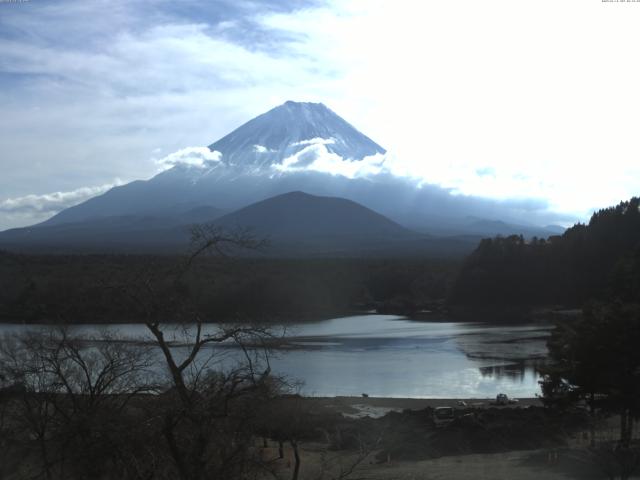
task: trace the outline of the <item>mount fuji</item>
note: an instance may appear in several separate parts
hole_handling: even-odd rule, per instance
[[[65,210],[46,221],[43,225],[56,225],[102,217],[128,215],[164,216],[169,212],[176,215],[200,206],[209,206],[230,211],[271,196],[297,190],[323,195],[334,195],[347,188],[348,178],[343,178],[315,169],[314,163],[319,159],[329,160],[336,164],[352,164],[373,159],[382,164],[385,150],[322,104],[289,102],[251,120],[208,147],[211,155],[205,155],[198,163],[177,161],[168,169],[146,181],[136,181],[112,189],[104,194]]]
[[[506,232],[544,236],[554,233],[540,228],[481,221],[489,201],[456,197],[440,187],[420,187],[406,179],[392,175],[386,167],[386,150],[321,103],[302,103],[289,101],[245,123],[207,148],[186,149],[169,156],[164,170],[149,180],[128,183],[59,213],[43,223],[30,227],[0,232],[0,247],[20,250],[91,251],[172,251],[183,248],[188,240],[187,227],[192,223],[214,222],[259,228],[286,245],[305,239],[315,253],[323,253],[322,238],[331,252],[343,251],[340,241],[354,250],[367,250],[367,245],[377,251],[443,251],[442,244],[450,245],[444,249],[457,253],[471,250],[480,236]],[[281,195],[280,201],[267,202],[269,216],[241,215],[239,210]],[[309,226],[306,230],[298,228],[295,236],[284,234],[292,229],[281,222],[283,218]],[[435,241],[426,233],[455,236],[456,240]],[[303,203],[293,218],[284,211],[294,209],[296,203]],[[346,227],[350,225],[361,225],[360,233]],[[311,225],[323,225],[324,233],[313,229]],[[306,196],[285,194],[305,191]],[[364,233],[378,231],[373,237]],[[493,232],[497,224],[502,231]]]
[[[209,150],[220,152],[223,163],[249,169],[268,170],[275,166],[286,164],[289,159],[299,159],[313,161],[318,146],[324,146],[325,151],[339,156],[343,159],[361,160],[366,157],[378,154],[385,154],[386,150],[364,135],[324,105],[320,103],[299,103],[288,101],[286,103],[269,111],[248,122],[221,139],[209,146]]]

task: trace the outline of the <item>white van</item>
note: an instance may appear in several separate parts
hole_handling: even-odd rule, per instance
[[[455,419],[454,412],[454,407],[438,407],[434,409],[433,416],[433,420],[436,427],[444,426],[450,423]]]

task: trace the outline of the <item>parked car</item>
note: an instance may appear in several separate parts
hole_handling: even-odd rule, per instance
[[[455,418],[454,412],[454,408],[445,406],[443,407],[438,407],[434,409],[433,416],[433,420],[436,427],[444,426],[452,422]]]
[[[513,398],[509,398],[506,394],[502,393],[501,393],[497,395],[495,404],[499,406],[507,405],[512,404],[518,403],[518,400]]]

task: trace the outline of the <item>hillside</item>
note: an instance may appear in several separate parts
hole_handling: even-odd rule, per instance
[[[589,299],[603,298],[614,294],[625,300],[640,299],[640,199],[635,197],[614,207],[602,209],[594,214],[587,225],[577,224],[561,235],[527,241],[521,236],[498,237],[483,240],[465,262],[453,286],[450,297],[452,303],[460,305],[540,305],[559,304],[579,306]]]
[[[191,209],[184,213],[165,216],[128,215],[87,219],[83,221],[16,229],[0,233],[0,247],[11,251],[49,253],[130,253],[177,254],[185,252],[189,247],[191,227],[195,224],[210,224],[226,230],[249,229],[255,236],[269,240],[269,245],[258,252],[238,252],[239,255],[252,255],[276,257],[359,257],[374,256],[397,257],[417,256],[438,257],[462,257],[472,250],[481,237],[473,236],[432,237],[409,230],[376,212],[352,201],[341,198],[310,195],[302,192],[290,192],[257,202],[234,212],[223,215],[221,210],[205,206]]]
[[[341,198],[316,196],[297,191],[276,196],[256,203],[220,218],[214,223],[230,228],[237,226],[254,228],[257,233],[288,240],[332,237],[351,238],[361,240],[415,238],[417,235],[385,217],[355,202]]]
[[[147,180],[138,180],[119,186],[60,212],[40,224],[0,233],[0,247],[15,250],[34,250],[54,252],[88,251],[102,253],[121,251],[156,253],[174,251],[188,240],[188,225],[195,223],[209,222],[228,212],[233,212],[266,199],[294,191],[302,191],[320,197],[337,197],[354,202],[385,216],[388,220],[404,227],[433,240],[403,247],[401,251],[420,252],[435,255],[468,253],[472,247],[468,239],[499,234],[548,235],[552,231],[539,225],[540,219],[518,217],[518,224],[509,216],[503,217],[498,204],[488,199],[451,195],[449,191],[434,185],[419,183],[408,177],[394,175],[388,167],[386,150],[323,104],[287,101],[241,125],[208,147],[188,147],[166,157],[160,172]],[[299,217],[291,226],[270,216],[272,225],[260,224],[258,215],[248,220],[273,236],[287,237],[297,228],[323,236],[356,238],[347,231],[341,233],[316,219],[305,224]],[[311,246],[314,252],[343,254],[344,246],[338,243],[328,247],[323,239],[325,244],[319,248]],[[369,215],[367,222],[343,221],[340,228],[358,227],[363,233],[374,217]],[[376,230],[372,236],[383,243],[374,248],[377,252],[388,248]],[[350,245],[345,250],[355,250],[358,246]],[[374,239],[362,235],[370,243]]]

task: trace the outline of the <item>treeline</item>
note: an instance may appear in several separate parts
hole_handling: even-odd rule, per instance
[[[417,258],[285,259],[211,256],[199,259],[181,280],[174,293],[189,296],[207,321],[257,320],[267,322],[298,321],[371,310],[383,313],[409,314],[441,307],[445,298],[449,305],[508,309],[544,305],[582,306],[587,300],[617,298],[626,302],[640,301],[640,198],[633,198],[616,206],[596,212],[587,225],[577,224],[562,235],[543,239],[514,236],[484,239],[461,266],[457,260]],[[0,252],[0,322],[87,323],[138,322],[137,314],[120,298],[122,287],[143,277],[159,280],[170,275],[188,257],[139,255],[24,255]]]
[[[547,239],[534,238],[528,241],[521,236],[500,237],[482,240],[476,250],[466,259],[450,291],[449,300],[453,304],[473,306],[544,305],[558,304],[580,306],[587,300],[594,299],[616,298],[628,302],[640,302],[640,198],[633,198],[614,207],[603,209],[593,214],[588,224],[578,224],[569,229],[561,236],[553,236]]]
[[[448,260],[412,259],[271,259],[207,257],[198,260],[180,282],[181,294],[189,296],[207,321],[229,321],[250,319],[254,321],[298,321],[373,309],[390,313],[409,313],[427,308],[444,298],[458,267],[457,262]],[[121,297],[122,287],[143,277],[160,282],[163,277],[168,277],[186,258],[175,256],[107,255],[19,255],[0,252],[0,322],[55,323],[101,323],[142,321]]]
[[[109,332],[81,337],[65,327],[24,331],[0,338],[0,478],[67,479],[109,478],[128,479],[220,479],[299,478],[303,456],[299,443],[308,440],[325,443],[325,450],[351,449],[329,461],[322,458],[309,478],[346,478],[373,450],[352,425],[346,425],[341,417],[314,408],[295,394],[297,386],[271,372],[269,345],[281,341],[284,329],[248,323],[220,324],[203,332],[204,312],[199,311],[197,295],[192,295],[193,283],[212,267],[206,262],[199,262],[207,252],[219,253],[226,244],[252,249],[259,244],[252,237],[211,230],[194,240],[192,254],[180,259],[135,258],[119,262],[99,257],[106,263],[96,270],[96,258],[86,269],[82,259],[74,258],[72,271],[81,277],[74,281],[91,280],[84,292],[96,289],[113,303],[111,307],[134,313],[134,317],[144,325],[149,340],[139,345]],[[40,262],[38,272],[55,273],[59,260],[48,259],[47,269]],[[292,472],[284,463],[285,443],[293,453]],[[269,441],[278,443],[278,454],[269,448]],[[229,355],[230,347],[239,354]]]

